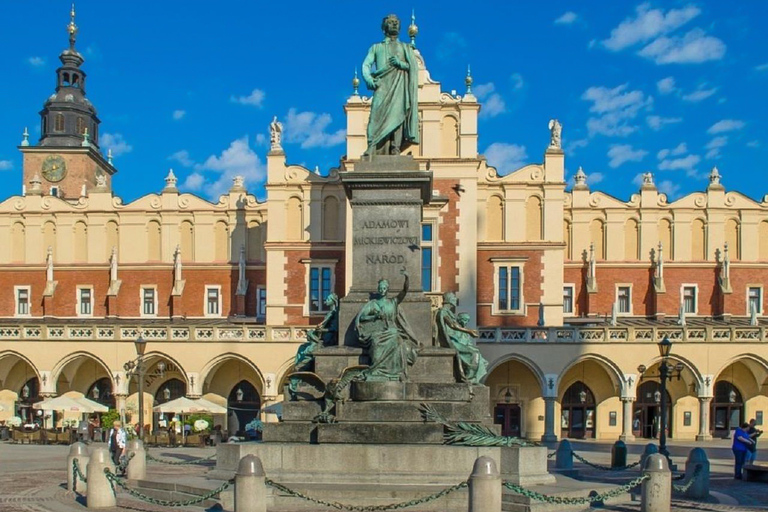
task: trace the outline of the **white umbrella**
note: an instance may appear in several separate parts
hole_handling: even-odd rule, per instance
[[[1,404],[0,407],[0,411],[4,411],[5,409]]]
[[[33,404],[33,409],[61,411],[74,412],[83,414],[93,412],[93,409],[88,405],[70,397],[64,396],[60,396],[39,402]]]
[[[199,399],[195,400],[201,407],[205,409],[204,413],[205,412],[212,414],[227,414],[227,408],[219,405],[204,398]]]
[[[195,400],[190,399],[186,397],[180,397],[178,398],[154,407],[153,412],[186,414],[195,413],[200,413],[209,412]]]
[[[75,400],[83,404],[92,410],[88,412],[105,413],[109,411],[109,407],[85,397],[79,397],[75,399]]]

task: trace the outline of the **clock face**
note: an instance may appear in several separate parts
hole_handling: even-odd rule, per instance
[[[44,161],[42,165],[42,174],[45,179],[51,182],[60,182],[66,175],[66,161],[59,155],[49,155]]]

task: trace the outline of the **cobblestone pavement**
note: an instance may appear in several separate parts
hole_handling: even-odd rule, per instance
[[[86,509],[81,497],[65,489],[66,475],[65,463],[69,447],[62,446],[16,445],[0,442],[0,512],[84,512]],[[709,502],[695,502],[673,499],[673,512],[768,511],[768,485],[744,482],[732,478],[732,463],[729,444],[716,441],[712,443],[697,445],[704,447],[711,459],[711,497]],[[203,476],[209,468],[195,465],[169,465],[150,463],[148,467],[148,479],[158,481],[171,477],[193,478]],[[600,471],[577,462],[574,467],[579,470],[579,478],[589,481],[623,484],[640,474],[638,469],[621,472]],[[610,463],[610,443],[578,442],[572,444],[574,450],[589,461],[605,465]],[[117,507],[106,511],[129,510],[139,512],[166,512],[172,509],[140,501],[123,492],[118,492]],[[177,460],[210,456],[213,449],[175,448],[171,449],[150,449],[153,456],[171,460]],[[673,460],[683,471],[686,454],[694,444],[671,447]],[[608,501],[603,510],[619,512],[636,512],[640,510],[639,501],[614,506]],[[628,463],[637,460],[643,448],[643,443],[629,444]],[[201,512],[199,507],[177,507],[173,510]],[[554,459],[551,459],[549,469],[554,469]],[[415,512],[419,509],[407,509]]]

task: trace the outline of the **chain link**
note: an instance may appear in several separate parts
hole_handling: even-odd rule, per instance
[[[81,471],[79,466],[79,462],[77,458],[74,458],[72,466],[73,476],[72,483],[73,481],[73,491],[76,492],[77,484],[78,479],[84,483],[87,483],[87,479],[85,475]]]
[[[648,475],[643,475],[623,485],[601,494],[597,494],[586,497],[566,497],[546,495],[525,488],[519,485],[506,481],[503,482],[504,487],[513,492],[527,497],[533,500],[556,504],[577,505],[583,505],[601,502],[628,492],[638,486],[644,481],[649,478]]]
[[[673,490],[677,492],[684,493],[688,491],[693,484],[698,478],[702,470],[702,465],[697,465],[690,479],[686,483],[681,485],[677,485],[673,484]]]
[[[464,481],[452,486],[443,489],[433,494],[419,498],[404,502],[382,505],[359,506],[327,501],[309,496],[266,478],[265,484],[288,495],[321,505],[327,506],[338,510],[342,510],[358,512],[376,512],[402,509],[415,506],[434,501],[453,492],[468,486],[468,482]]]
[[[110,482],[114,493],[116,485],[118,486],[133,496],[143,501],[161,506],[174,507],[181,507],[195,505],[212,498],[225,490],[231,486],[231,482],[227,481],[217,488],[205,494],[193,499],[182,501],[162,500],[151,497],[131,488],[121,479],[107,468],[104,468],[104,474]]]
[[[173,461],[157,458],[153,456],[147,450],[146,455],[147,459],[151,461],[169,465],[190,465],[201,464],[205,462],[213,459],[216,457],[216,453],[208,457],[189,460],[177,461]]]
[[[628,465],[615,467],[611,466],[602,465],[595,463],[589,461],[572,450],[571,454],[579,461],[595,469],[606,471],[621,471],[631,469],[637,466],[641,463],[642,459]]]
[[[547,454],[547,458],[550,459],[556,456],[557,452],[555,451],[554,451]]]

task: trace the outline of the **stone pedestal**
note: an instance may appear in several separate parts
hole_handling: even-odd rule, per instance
[[[380,279],[388,279],[390,286],[390,294],[395,295],[403,288],[402,268],[406,269],[410,277],[410,290],[402,306],[417,339],[421,345],[432,345],[430,300],[422,293],[420,257],[422,209],[430,200],[432,192],[432,172],[420,170],[419,165],[412,157],[377,155],[356,163],[354,170],[339,173],[351,206],[352,225],[350,245],[352,253],[346,264],[352,264],[352,281],[349,293],[341,301],[339,311],[339,333],[340,345],[355,345],[354,320],[360,309],[376,290]]]

